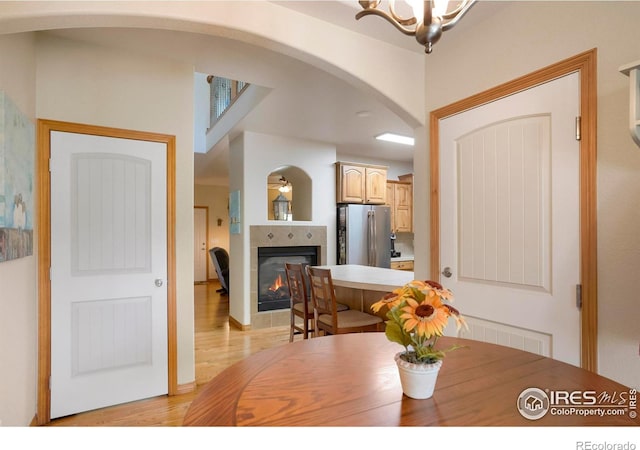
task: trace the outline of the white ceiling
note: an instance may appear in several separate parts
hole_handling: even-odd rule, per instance
[[[401,33],[382,18],[370,16],[356,20],[355,16],[362,8],[357,0],[316,0],[286,0],[272,2],[296,11],[369,36],[418,53],[424,53],[424,48],[419,45],[414,38]],[[396,4],[396,11],[403,15],[409,15],[410,9],[404,2],[400,1]],[[380,4],[384,5],[388,1],[382,0]]]
[[[98,29],[83,28],[47,32],[60,36],[191,63],[197,71],[236,79],[271,88],[270,94],[230,132],[230,138],[244,130],[333,143],[340,155],[358,155],[368,159],[409,162],[413,159],[412,147],[376,141],[373,136],[388,131],[410,135],[414,132],[405,122],[375,99],[334,76],[292,58],[242,43],[205,35],[156,30],[102,28]],[[368,16],[356,22],[355,14],[361,9],[356,0],[348,1],[277,1],[283,6],[386,41],[415,52],[425,52],[413,38],[403,35],[381,18]],[[195,183],[210,184],[225,184],[227,179],[228,145],[229,139],[224,139],[207,154],[195,154]],[[243,55],[243,61],[238,61],[238,55]]]

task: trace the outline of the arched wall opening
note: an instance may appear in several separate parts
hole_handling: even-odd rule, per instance
[[[233,39],[275,51],[294,58],[326,71],[375,97],[413,128],[425,125],[424,96],[424,55],[406,50],[269,2],[145,2],[143,10],[137,2],[53,2],[35,7],[27,2],[9,2],[0,16],[0,27],[4,34],[12,33],[61,29],[114,27],[158,29],[190,32]]]
[[[291,216],[285,219],[291,221],[313,221],[312,212],[313,205],[312,188],[312,179],[304,170],[294,166],[282,166],[271,172],[267,179],[267,202],[268,220],[276,220],[273,203],[278,197],[281,194],[290,201],[290,210]]]

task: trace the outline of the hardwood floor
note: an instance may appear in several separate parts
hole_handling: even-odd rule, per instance
[[[228,325],[229,306],[228,299],[215,291],[221,286],[216,281],[205,284],[194,285],[195,343],[195,372],[197,388],[194,392],[170,397],[163,396],[101,409],[53,420],[49,426],[133,426],[137,427],[160,426],[180,426],[189,406],[201,387],[228,366],[258,351],[275,346],[287,344],[289,336],[289,326],[284,327],[247,331],[241,331]]]

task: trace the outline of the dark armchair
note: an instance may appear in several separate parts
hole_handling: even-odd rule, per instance
[[[219,280],[221,284],[221,288],[217,291],[225,294],[229,294],[229,256],[228,252],[224,249],[219,247],[214,247],[209,250],[210,256],[214,265]]]

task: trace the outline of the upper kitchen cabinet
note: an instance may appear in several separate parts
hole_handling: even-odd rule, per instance
[[[386,187],[387,195],[387,205],[389,205],[391,210],[391,232],[395,233],[408,232],[413,232],[413,183],[409,181],[387,181]]]
[[[387,167],[373,165],[342,162],[336,162],[336,176],[337,184],[336,188],[337,196],[337,203],[376,204],[386,204],[386,196]]]

